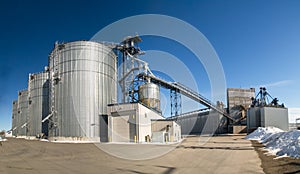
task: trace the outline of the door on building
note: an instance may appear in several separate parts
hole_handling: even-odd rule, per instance
[[[103,142],[108,142],[108,115],[100,115],[100,141]]]

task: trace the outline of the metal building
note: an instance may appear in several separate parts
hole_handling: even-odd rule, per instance
[[[181,127],[181,131],[182,135],[189,135],[208,134],[218,134],[227,133],[227,128],[228,130],[227,124],[227,120],[223,115],[213,111],[199,110],[200,111],[196,111],[188,113],[182,114],[173,118],[177,120],[176,121]]]
[[[73,137],[81,140],[100,141],[100,120],[104,120],[105,117],[107,121],[107,104],[116,103],[117,61],[116,56],[112,48],[106,45],[100,43],[88,41],[77,41],[60,44],[55,44],[55,46],[49,57],[50,85],[50,112],[51,117],[49,117],[49,137],[54,137],[54,139],[69,137]]]
[[[250,133],[259,127],[263,127],[274,126],[286,131],[290,130],[289,129],[288,116],[288,110],[284,105],[283,103],[279,105],[279,101],[277,98],[273,98],[267,91],[265,87],[261,87],[259,92],[256,96],[256,97],[252,99],[252,104],[250,109],[248,110],[247,115],[247,132]]]
[[[18,101],[16,100],[15,99],[12,103],[12,135],[15,136],[17,135],[17,124],[18,120],[17,122],[18,116]]]
[[[289,131],[288,114],[288,108],[276,107],[253,107],[248,110],[247,121],[248,133],[250,133],[259,127],[266,127],[273,126],[281,129],[285,131]]]
[[[248,89],[234,88],[228,88],[227,91],[227,106],[229,110],[229,113],[231,113],[232,108],[234,108],[236,106],[242,106],[246,109],[247,109],[251,106],[252,102],[251,98],[254,97],[255,97],[255,89],[253,88]]]
[[[227,91],[227,100],[228,112],[230,116],[239,121],[235,122],[229,122],[228,131],[233,133],[235,134],[242,133],[246,133],[247,131],[246,125],[247,123],[246,116],[247,118],[247,111],[251,105],[252,104],[252,100],[255,96],[255,89],[253,88],[248,89],[234,88],[228,88]]]
[[[47,72],[39,72],[41,73],[31,74],[29,76],[28,88],[29,94],[29,104],[28,111],[29,109],[28,126],[28,136],[37,136],[42,134],[48,135],[48,122],[44,122],[42,125],[42,119],[44,119],[49,113],[49,73]]]
[[[28,111],[28,91],[27,89],[18,92],[18,105],[17,110],[18,108],[17,123],[16,121],[17,125],[17,136],[26,136],[27,134],[27,129]]]

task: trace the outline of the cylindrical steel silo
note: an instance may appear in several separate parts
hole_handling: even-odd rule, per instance
[[[29,104],[28,111],[29,109],[28,126],[28,136],[36,136],[39,134],[43,133],[48,136],[48,122],[44,122],[42,125],[42,119],[43,119],[48,116],[49,112],[49,72],[39,72],[41,73],[31,74],[29,76],[28,86],[29,96]]]
[[[19,91],[18,96],[18,116],[17,123],[17,136],[26,136],[27,132],[27,128],[28,112],[28,90],[21,90],[23,91]]]
[[[139,101],[146,105],[147,106],[158,111],[160,111],[160,89],[158,85],[151,83],[146,83],[144,84],[139,86],[138,91]]]
[[[17,127],[18,111],[18,101],[16,100],[14,100],[12,104],[12,135],[15,136],[17,135]]]
[[[49,130],[49,137],[72,137],[96,141],[98,141],[100,137],[100,122],[99,117],[107,114],[107,104],[116,102],[117,61],[117,60],[112,48],[100,43],[88,41],[76,41],[62,44],[55,44],[55,47],[49,57],[50,85],[50,108],[52,117],[50,117]]]

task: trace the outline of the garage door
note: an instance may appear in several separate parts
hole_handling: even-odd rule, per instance
[[[116,142],[130,142],[130,132],[129,134],[130,126],[128,120],[129,119],[129,115],[125,116],[121,116],[113,117],[113,141]]]

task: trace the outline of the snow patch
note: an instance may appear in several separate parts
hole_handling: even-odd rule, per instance
[[[40,139],[40,141],[47,142],[49,142],[49,140],[45,139]]]
[[[269,127],[263,128],[265,127],[260,127],[258,128],[253,132],[244,138],[247,138],[245,139],[258,140],[262,140],[262,138],[265,139],[272,135],[272,134],[280,132],[282,132],[284,131],[280,129],[275,127]]]
[[[296,130],[285,132],[275,127],[269,127],[265,128],[259,127],[257,130],[245,137],[245,139],[253,140],[257,140],[261,143],[265,145],[265,150],[268,150],[267,154],[279,156],[277,157],[289,157],[300,158],[300,131]]]
[[[0,136],[0,141],[7,141],[7,139],[2,139]]]

